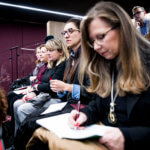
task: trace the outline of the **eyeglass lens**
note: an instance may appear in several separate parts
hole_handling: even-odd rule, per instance
[[[66,31],[64,31],[60,34],[65,35],[66,33],[69,34],[67,33],[71,34],[75,31],[79,31],[79,29],[76,29],[70,28]]]

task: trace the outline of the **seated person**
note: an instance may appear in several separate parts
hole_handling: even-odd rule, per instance
[[[32,73],[31,73],[27,76],[23,78],[15,80],[11,85],[10,88],[11,91],[16,90],[14,89],[19,88],[25,86],[29,86],[36,78],[36,74],[37,76],[38,71],[43,64],[40,59],[41,59],[41,49],[42,45],[40,46],[38,46],[35,50],[35,54],[37,59],[35,63],[36,63],[36,66]]]
[[[150,17],[147,17],[147,14],[144,8],[145,7],[138,6],[134,6],[132,10],[134,22],[134,24],[136,28],[143,36],[147,35],[150,31]]]
[[[11,117],[12,125],[12,129],[14,126],[14,114],[13,105],[16,100],[21,98],[29,92],[29,91],[33,88],[29,87],[28,88],[24,90],[24,93],[16,94],[15,91],[12,91],[7,94],[8,108],[8,112],[7,110],[8,115],[12,116]],[[48,55],[44,52],[46,51],[45,45],[41,45],[41,47],[40,51],[38,50],[40,53],[40,63],[42,63],[42,66],[38,69],[38,73],[36,75],[36,80],[32,83],[32,87],[35,83],[36,84],[41,82],[41,79],[46,69],[48,59]],[[31,93],[30,97],[34,96]]]
[[[14,131],[17,131],[19,125],[26,117],[28,115],[34,111],[38,110],[39,108],[43,106],[47,99],[47,102],[50,98],[48,97],[48,100],[46,97],[46,100],[43,100],[40,94],[41,92],[48,93],[49,96],[50,93],[50,96],[55,97],[57,96],[55,92],[51,91],[49,87],[50,85],[49,81],[50,79],[48,78],[62,80],[63,76],[64,68],[65,70],[66,60],[68,59],[69,55],[68,50],[64,43],[60,40],[55,38],[54,39],[48,40],[45,45],[46,49],[45,53],[47,53],[48,57],[48,61],[47,68],[45,72],[42,77],[41,81],[39,84],[37,83],[32,87],[31,91],[22,98],[22,100],[17,100],[14,104],[15,125],[16,130]],[[35,101],[38,105],[39,102],[39,106],[37,109],[37,105],[35,106]],[[37,93],[40,95],[36,96],[38,97],[35,97]],[[40,102],[41,100],[41,104]]]

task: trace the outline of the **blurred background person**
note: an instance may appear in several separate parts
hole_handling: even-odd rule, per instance
[[[132,9],[133,19],[134,19],[133,21],[136,28],[143,36],[147,35],[150,31],[150,18],[147,14],[144,8],[145,7],[138,6],[134,6]]]

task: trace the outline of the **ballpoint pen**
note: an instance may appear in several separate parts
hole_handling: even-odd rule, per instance
[[[77,104],[76,111],[77,109],[77,113],[76,118],[77,120],[79,116],[80,104],[80,99]]]
[[[80,100],[79,100],[76,106],[77,113],[76,116],[75,120],[77,120],[79,116],[80,104]],[[79,123],[75,123],[77,124],[74,124],[74,129],[78,129],[79,127]]]
[[[51,76],[49,76],[49,80],[52,80]]]

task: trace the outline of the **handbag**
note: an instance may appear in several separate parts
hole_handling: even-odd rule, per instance
[[[18,88],[20,88],[25,87],[30,85],[30,83],[28,79],[24,78],[22,79],[18,79],[13,82],[12,83],[10,86],[10,91],[12,91]]]
[[[40,94],[33,98],[28,100],[27,103],[32,103],[34,107],[38,108],[42,107],[45,103],[47,101],[51,99],[51,96],[47,93],[41,92]]]

